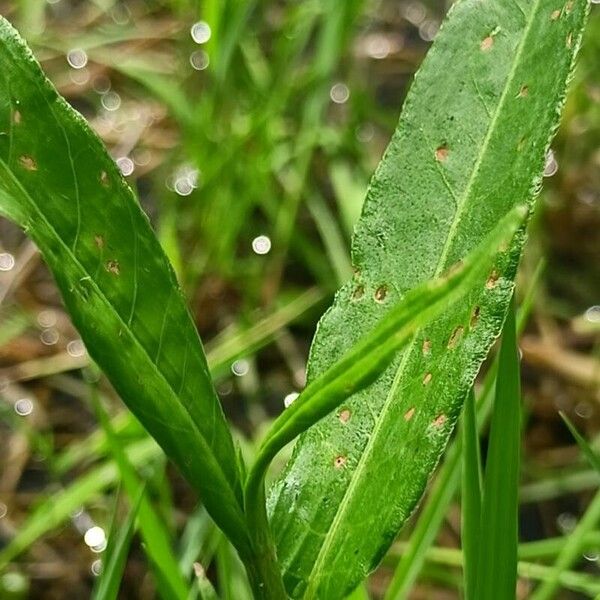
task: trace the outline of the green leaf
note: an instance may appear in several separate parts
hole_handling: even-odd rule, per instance
[[[482,484],[481,463],[475,404],[475,396],[472,389],[467,396],[464,407],[462,423],[462,454],[463,458],[462,479],[461,510],[461,542],[464,558],[463,578],[464,582],[465,598],[471,598],[475,587],[479,549],[479,544],[481,521]]]
[[[398,129],[372,181],[353,243],[354,278],[338,292],[334,304],[319,324],[309,360],[309,382],[317,378],[373,327],[396,302],[416,285],[435,276],[471,251],[513,205],[533,200],[539,188],[546,152],[558,120],[588,8],[588,1],[578,0],[564,7],[555,0],[486,0],[462,0],[454,5],[409,91]],[[353,418],[344,423],[332,414],[302,436],[286,471],[273,488],[269,502],[272,527],[288,593],[294,597],[337,599],[350,592],[377,563],[418,502],[449,437],[463,401],[486,354],[499,332],[507,309],[518,261],[525,235],[515,239],[505,260],[475,286],[466,301],[449,308],[442,317],[419,334],[372,386],[356,394],[347,404]],[[348,457],[342,470],[332,466],[335,455]]]
[[[93,359],[102,368],[125,402],[200,494],[214,519],[241,549],[247,548],[247,534],[241,509],[241,489],[232,440],[209,375],[204,352],[172,270],[139,205],[110,156],[84,120],[58,95],[21,39],[4,18],[0,22],[0,58],[3,66],[0,78],[0,213],[19,224],[37,244],[55,277],[67,307]]]
[[[520,441],[521,401],[519,360],[516,333],[514,300],[512,300],[504,327],[499,359],[496,387],[484,481],[476,582],[474,590],[467,596],[467,600],[514,600],[516,595],[518,532],[518,490],[520,459]]]
[[[600,523],[600,490],[594,496],[576,527],[562,543],[560,550],[553,565],[550,569],[550,574],[531,596],[532,600],[548,600],[555,597],[557,589],[561,583],[561,575],[579,561],[581,554],[586,550],[586,539]],[[583,454],[593,467],[600,472],[600,459],[597,454],[564,413],[560,413],[562,417],[578,444]]]
[[[161,596],[180,600],[186,600],[188,593],[187,586],[172,548],[171,537],[164,522],[155,510],[145,490],[147,484],[140,480],[133,466],[129,460],[118,437],[115,432],[96,392],[92,390],[92,400],[98,420],[106,433],[112,456],[118,468],[123,487],[132,505],[136,504],[141,491],[142,495],[139,505],[139,528],[145,545],[144,549],[156,578]]]
[[[92,595],[92,600],[116,600],[118,595],[129,549],[135,528],[135,522],[142,497],[144,493],[144,488],[140,488],[137,498],[133,504],[124,522],[119,524],[115,513],[108,537],[108,545],[102,557],[102,571],[96,582]]]

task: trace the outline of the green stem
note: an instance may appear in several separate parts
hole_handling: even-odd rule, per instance
[[[272,538],[266,512],[264,485],[261,480],[260,487],[250,497],[254,499],[246,504],[246,515],[249,527],[252,544],[252,555],[241,557],[246,566],[255,600],[287,600],[288,596],[285,591],[279,566],[277,562],[275,548]]]

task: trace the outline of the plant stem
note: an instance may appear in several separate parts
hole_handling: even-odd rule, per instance
[[[246,512],[252,544],[252,556],[241,556],[246,567],[255,600],[287,600],[288,596],[285,591],[279,566],[277,562],[275,548],[272,538],[266,512],[264,485],[261,481],[259,495],[253,497],[258,501],[247,503]]]

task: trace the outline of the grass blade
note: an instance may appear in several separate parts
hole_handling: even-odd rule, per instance
[[[179,568],[178,562],[172,550],[172,545],[170,537],[163,520],[158,515],[144,490],[145,484],[140,481],[133,467],[127,457],[118,438],[115,434],[109,419],[94,391],[92,397],[99,421],[107,436],[113,458],[118,468],[124,488],[132,504],[136,503],[138,496],[142,493],[138,508],[140,532],[145,543],[145,550],[156,577],[161,596],[175,599],[186,600],[188,593],[187,585]]]
[[[476,417],[474,392],[472,390],[468,395],[464,406],[462,436],[463,444],[462,490],[461,501],[461,539],[464,558],[464,566],[463,570],[465,597],[471,598],[475,588],[479,550],[479,538],[481,522],[482,485],[481,462],[478,431]]]
[[[145,488],[141,487],[136,500],[132,505],[125,521],[117,527],[116,514],[108,536],[108,544],[102,558],[102,571],[96,582],[92,596],[92,600],[116,600],[118,595],[130,545],[135,528],[135,523]]]
[[[469,599],[492,600],[514,600],[516,592],[518,534],[518,491],[520,456],[520,444],[521,400],[519,359],[516,335],[515,306],[512,300],[503,330],[503,336],[500,351],[494,408],[490,428],[490,436],[484,482],[480,534],[480,554],[477,563],[477,577],[475,589]]]
[[[535,591],[531,596],[531,600],[548,600],[555,597],[556,592],[561,583],[560,577],[563,572],[569,570],[574,563],[578,561],[586,546],[586,537],[593,532],[600,522],[600,491],[597,491],[580,521],[565,541],[551,569],[549,577]],[[582,452],[592,466],[600,472],[600,458],[578,431],[565,414],[561,413],[561,416],[577,442]]]
[[[202,346],[170,266],[137,201],[112,160],[88,125],[57,93],[22,40],[4,18],[0,22],[0,54],[4,67],[0,80],[0,130],[5,134],[0,137],[0,213],[23,227],[38,246],[55,277],[67,307],[93,359],[102,368],[125,402],[192,484],[199,490],[209,511],[238,547],[247,552],[247,534],[241,508],[241,488],[232,439],[211,381]]]

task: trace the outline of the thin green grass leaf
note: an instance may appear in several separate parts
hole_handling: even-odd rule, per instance
[[[554,598],[560,585],[560,577],[561,573],[571,568],[581,557],[586,548],[586,537],[596,529],[600,522],[600,490],[594,496],[576,527],[568,536],[550,571],[550,576],[534,592],[531,596],[531,600],[547,600]],[[577,442],[583,454],[594,468],[600,472],[600,458],[583,437],[564,413],[560,413],[562,418]]]
[[[472,390],[467,397],[464,408],[462,426],[463,453],[461,508],[461,541],[464,557],[464,566],[463,570],[465,597],[471,599],[475,586],[479,549],[481,518],[482,490],[482,481],[481,462],[475,404],[475,396]]]
[[[135,530],[135,523],[145,490],[142,485],[138,493],[138,497],[132,505],[124,522],[119,524],[116,510],[118,499],[115,503],[115,512],[112,525],[109,531],[107,547],[102,556],[102,571],[96,582],[92,595],[92,600],[116,600],[118,595],[132,538]]]
[[[163,597],[186,600],[188,595],[188,588],[172,549],[172,541],[163,519],[158,515],[146,493],[142,493],[142,497],[138,508],[140,533],[145,543],[145,552],[149,559],[150,565],[156,576],[158,587]],[[101,426],[105,430],[113,458],[118,468],[123,486],[132,504],[136,502],[141,490],[145,489],[145,484],[141,481],[126,455],[112,427],[109,418],[93,389],[92,398],[97,416]]]
[[[490,427],[490,436],[486,463],[481,512],[480,539],[479,545],[480,553],[477,563],[476,585],[467,600],[515,600],[516,590],[518,534],[518,492],[520,457],[521,407],[520,372],[516,333],[515,304],[512,300],[504,327],[499,359],[494,406]]]

